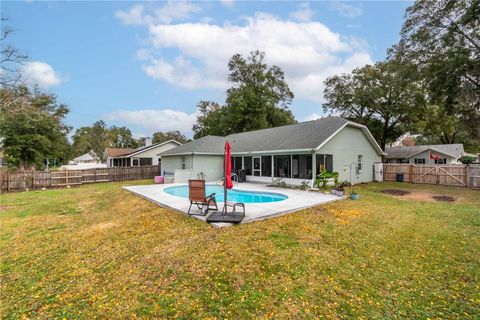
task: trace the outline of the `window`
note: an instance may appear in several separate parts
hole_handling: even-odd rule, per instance
[[[182,170],[186,169],[186,158],[185,156],[181,156],[181,168]]]
[[[358,172],[362,172],[363,170],[363,155],[358,155],[357,168]]]
[[[140,158],[140,166],[152,165],[152,158]]]
[[[238,172],[238,170],[242,169],[242,157],[232,157],[231,159],[232,171]]]
[[[137,158],[133,158],[132,161],[132,166],[138,166],[139,164],[139,159]]]
[[[310,155],[293,155],[292,158],[292,178],[305,179],[311,179],[312,177],[312,156]]]
[[[425,158],[415,158],[414,161],[415,164],[425,164]]]
[[[440,159],[435,159],[435,164],[445,164],[447,163],[446,158],[438,158]]]
[[[275,168],[275,177],[290,178],[291,176],[291,156],[289,155],[284,155],[280,156],[274,156]]]
[[[252,175],[252,157],[244,157],[244,164],[245,174],[248,175]]]
[[[272,163],[271,156],[262,156],[261,159],[261,176],[264,176],[271,177],[272,171]]]

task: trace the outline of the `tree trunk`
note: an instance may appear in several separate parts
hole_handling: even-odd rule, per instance
[[[25,170],[25,163],[24,161],[20,159],[19,162],[19,163],[18,167],[20,172],[24,172]]]

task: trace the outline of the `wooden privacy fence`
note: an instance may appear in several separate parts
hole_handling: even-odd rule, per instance
[[[160,175],[160,166],[156,165],[152,166],[126,167],[99,168],[95,169],[75,170],[41,171],[15,172],[14,173],[4,172],[0,172],[0,192],[23,190],[32,189],[30,190],[45,188],[57,188],[92,183],[96,183],[114,181],[122,181],[143,179],[152,178],[157,175]]]
[[[402,164],[397,164],[383,163],[383,177],[384,181],[397,181],[397,174],[403,174],[403,181],[412,183],[433,184],[459,186],[465,186],[469,187],[480,188],[480,164],[460,165],[424,165]]]

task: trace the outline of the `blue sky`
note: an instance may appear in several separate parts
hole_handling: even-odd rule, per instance
[[[253,2],[249,1],[155,2],[15,2],[3,1],[1,5],[2,15],[8,18],[10,26],[18,31],[8,40],[10,44],[28,54],[30,61],[23,67],[26,80],[58,95],[60,101],[69,105],[71,111],[66,121],[75,128],[103,119],[110,125],[127,125],[137,136],[148,135],[155,131],[179,130],[191,137],[191,125],[195,120],[196,104],[201,100],[224,102],[227,83],[227,61],[235,53],[247,54],[252,50],[259,49],[265,51],[267,63],[279,65],[285,72],[287,81],[295,95],[291,108],[298,121],[322,116],[323,82],[327,77],[336,73],[347,72],[358,66],[384,59],[388,48],[398,41],[404,13],[410,2],[402,1],[341,2],[335,1],[309,2]]]

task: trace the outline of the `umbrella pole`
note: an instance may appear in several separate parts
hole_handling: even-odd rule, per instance
[[[222,210],[222,214],[226,214],[227,212],[226,208],[227,208],[226,204],[227,200],[227,193],[226,180],[227,172],[226,174],[227,167],[226,162],[227,160],[225,156],[224,159],[224,183],[223,181],[224,189],[224,206]]]

